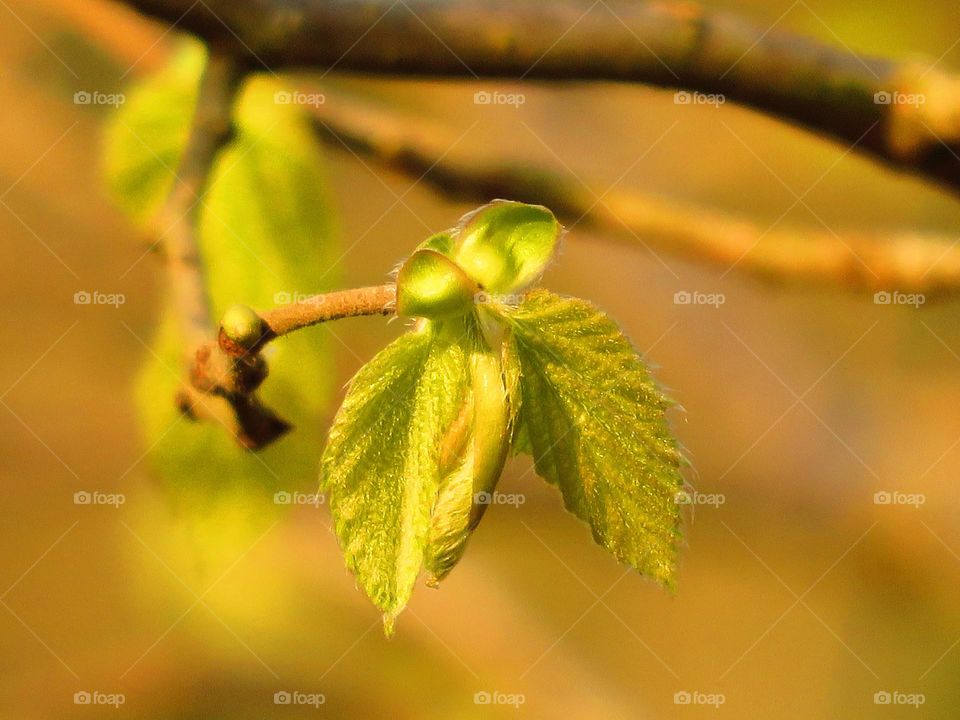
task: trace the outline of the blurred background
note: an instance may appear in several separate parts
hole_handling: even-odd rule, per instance
[[[384,639],[378,614],[346,572],[325,505],[277,506],[277,490],[312,492],[324,433],[350,375],[403,327],[374,317],[307,330],[325,337],[329,356],[317,385],[317,418],[261,457],[265,473],[256,483],[217,473],[197,488],[162,473],[170,443],[142,434],[134,396],[146,397],[144,374],[165,290],[162,262],[105,193],[100,159],[109,107],[76,105],[77,90],[119,93],[166,63],[178,34],[105,0],[0,1],[0,292],[6,307],[0,370],[0,451],[4,509],[0,540],[0,716],[7,718],[137,717],[152,718],[396,717],[400,718],[563,717],[618,718],[709,716],[787,718],[956,717],[960,696],[960,484],[960,306],[955,300],[892,308],[840,290],[780,286],[650,252],[631,238],[600,236],[575,227],[544,283],[560,292],[592,299],[618,321],[684,409],[671,419],[692,461],[691,484],[717,499],[690,512],[677,593],[672,596],[615,563],[523,457],[510,460],[500,490],[523,495],[522,505],[493,507],[473,538],[465,559],[438,592],[419,585],[391,640]],[[440,123],[460,140],[452,151],[531,159],[602,189],[612,186],[689,200],[783,226],[924,230],[959,238],[957,198],[769,118],[732,106],[677,106],[670,91],[624,86],[389,81],[337,76],[324,81]],[[379,283],[427,232],[448,227],[471,206],[446,202],[421,185],[329,146],[324,169],[331,228],[330,269],[342,287]],[[808,2],[757,2],[706,3],[866,53],[940,58],[943,69],[960,68],[954,2]],[[477,90],[525,93],[522,107],[473,104]],[[73,304],[75,292],[123,293],[120,306]],[[674,304],[680,291],[723,294],[720,306]],[[77,491],[122,495],[122,504],[76,505]],[[75,693],[122,696],[122,706],[75,704]],[[275,705],[277,692],[314,696],[317,705]],[[884,706],[879,692],[914,703]]]

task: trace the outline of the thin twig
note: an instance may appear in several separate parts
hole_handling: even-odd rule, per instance
[[[197,102],[185,148],[176,173],[177,179],[156,220],[164,250],[174,310],[179,318],[184,349],[195,349],[194,355],[185,357],[188,379],[176,394],[175,401],[182,412],[194,419],[213,419],[227,426],[241,444],[250,448],[262,448],[289,430],[291,426],[261,403],[254,391],[259,383],[250,379],[267,374],[260,359],[246,358],[241,361],[218,361],[217,355],[223,355],[217,344],[209,341],[214,328],[205,286],[204,271],[197,235],[203,195],[216,155],[231,136],[233,103],[243,72],[231,56],[211,51],[199,88]],[[202,363],[205,368],[217,367],[216,381],[211,380],[212,372],[198,378],[194,368]]]
[[[277,307],[261,315],[269,330],[271,338],[281,336],[298,329],[341,318],[374,315],[388,315],[394,311],[396,293],[394,284],[345,290],[316,295],[304,301]]]
[[[240,330],[247,338],[241,338],[222,325],[219,334],[219,343],[222,350],[232,357],[241,357],[259,352],[270,341],[299,329],[343,318],[392,314],[395,309],[396,288],[392,283],[378,286],[364,287],[313,295],[305,299],[251,315],[249,319],[254,323]]]
[[[204,272],[196,235],[202,206],[201,198],[217,153],[230,138],[232,102],[241,76],[232,58],[218,54],[211,54],[202,78],[195,111],[186,145],[176,172],[176,181],[155,221],[161,235],[173,300],[181,325],[182,333],[189,346],[209,337],[212,320],[204,280]]]

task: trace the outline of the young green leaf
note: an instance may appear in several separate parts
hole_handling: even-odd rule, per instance
[[[490,496],[499,480],[509,449],[511,414],[499,353],[491,348],[478,332],[472,343],[469,360],[470,370],[470,389],[463,408],[470,413],[467,443],[459,443],[459,428],[455,426],[444,441],[462,444],[460,463],[443,478],[433,513],[425,556],[425,566],[430,575],[428,584],[435,587],[453,568],[463,555],[471,532],[475,529],[488,506]]]
[[[664,416],[670,404],[658,388],[632,346],[610,319],[585,300],[561,297],[543,290],[530,291],[521,305],[505,316],[511,328],[508,362],[517,362],[522,399],[520,422],[532,452],[538,474],[559,486],[567,508],[589,524],[596,541],[624,562],[665,585],[672,585],[680,532],[680,509],[674,498],[683,487],[681,455]]]
[[[471,441],[467,447],[467,451],[460,458],[460,463],[442,478],[432,515],[424,555],[424,567],[428,573],[427,584],[435,588],[462,557],[471,529],[470,522],[474,496],[474,455]]]
[[[348,565],[369,597],[383,611],[386,631],[390,635],[394,619],[407,603],[423,562],[431,514],[441,482],[441,440],[455,421],[463,403],[469,381],[466,345],[455,331],[461,327],[460,322],[445,326],[432,322],[400,337],[366,364],[351,381],[348,393],[335,419],[321,463],[321,487],[328,492],[336,531]]]
[[[413,253],[401,266],[396,281],[397,290],[396,311],[400,317],[422,317],[434,319],[449,317],[462,316],[471,311],[479,288],[453,261],[443,254],[431,249],[420,249]]]
[[[417,251],[426,249],[436,251],[451,258],[455,245],[456,239],[456,230],[451,229],[434,234],[421,243],[416,249]]]
[[[461,219],[453,259],[488,292],[506,294],[525,288],[540,277],[556,251],[562,228],[551,211],[544,207],[516,202],[499,200],[478,209]]]

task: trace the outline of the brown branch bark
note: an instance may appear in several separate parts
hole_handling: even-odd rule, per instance
[[[211,316],[203,278],[204,274],[196,235],[201,207],[200,199],[207,183],[209,172],[217,153],[230,137],[232,101],[241,75],[235,64],[229,57],[213,54],[205,68],[197,103],[188,138],[176,175],[176,181],[154,223],[160,232],[170,282],[170,291],[185,341],[192,344],[209,337]]]
[[[260,449],[292,428],[288,424],[259,402],[256,392],[267,376],[267,366],[260,351],[271,340],[302,328],[347,317],[391,314],[395,306],[395,285],[384,285],[319,294],[305,300],[258,313],[244,306],[236,306],[227,312],[219,328],[217,342],[203,342],[196,351],[189,373],[190,386],[177,394],[177,401],[182,411],[196,418],[212,419],[231,427],[239,442],[250,449]],[[226,401],[230,412],[224,413],[223,408],[211,407],[203,399],[212,397]],[[197,406],[204,408],[204,414],[196,413]]]
[[[233,101],[243,72],[231,56],[211,51],[202,79],[187,142],[176,173],[177,179],[156,220],[164,250],[174,311],[179,319],[185,349],[195,349],[195,356],[184,358],[189,377],[174,397],[179,409],[191,418],[214,420],[224,424],[243,446],[255,449],[270,443],[289,430],[291,426],[261,403],[251,386],[251,378],[267,374],[260,358],[226,359],[216,343],[210,341],[214,326],[205,287],[203,266],[196,235],[204,190],[216,155],[231,135]],[[194,371],[198,365],[209,370],[200,376]]]
[[[848,49],[743,21],[737,16],[685,2],[645,2],[610,0],[595,5],[587,0],[403,0],[261,0],[252,3],[233,0],[126,0],[126,4],[226,47],[253,68],[311,67],[328,70],[420,76],[637,82],[714,93],[851,144],[893,164],[924,175],[958,190],[960,184],[960,76],[932,69],[924,64],[858,56]],[[922,96],[922,104],[897,101],[911,95]],[[876,102],[877,93],[887,93],[893,103]]]
[[[907,232],[889,235],[847,232],[842,235],[807,229],[767,229],[750,221],[669,199],[615,189],[603,195],[589,191],[578,180],[566,179],[553,168],[485,158],[463,150],[448,151],[456,139],[440,125],[327,91],[327,102],[313,109],[321,136],[335,148],[347,147],[394,170],[421,180],[453,199],[484,203],[497,196],[549,206],[566,222],[587,225],[649,246],[728,269],[734,266],[776,280],[838,285],[852,289],[893,290],[933,295],[960,292],[960,247],[950,238]]]

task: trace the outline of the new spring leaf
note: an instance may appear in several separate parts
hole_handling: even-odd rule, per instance
[[[394,618],[406,604],[422,565],[430,519],[440,484],[440,445],[443,437],[458,415],[468,381],[466,351],[456,336],[441,326],[425,326],[401,336],[361,369],[353,379],[346,397],[335,419],[321,463],[321,486],[329,495],[335,528],[349,567],[369,597],[383,611],[387,633],[391,632]]]
[[[665,585],[672,584],[680,535],[680,510],[675,496],[683,487],[681,455],[664,417],[670,403],[661,393],[629,341],[606,315],[584,300],[561,297],[544,290],[531,291],[520,306],[506,315],[512,330],[508,355],[515,364],[520,386],[520,422],[539,475],[559,486],[566,508],[588,523],[596,541],[624,562]]]

